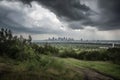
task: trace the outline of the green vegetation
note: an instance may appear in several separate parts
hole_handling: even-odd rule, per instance
[[[70,58],[65,59],[64,57],[63,59],[60,59],[65,62],[66,62],[66,63],[71,65],[74,66],[81,68],[87,68],[96,70],[104,74],[109,75],[110,75],[119,79],[120,79],[120,74],[119,76],[120,72],[120,65],[110,63],[110,62],[96,61],[83,61]]]
[[[103,49],[99,50],[101,49],[97,50],[83,50],[77,51],[73,49],[64,49],[60,54],[59,52],[59,56],[65,58],[69,57],[82,60],[95,61],[110,61],[116,64],[120,64],[120,57],[119,59],[120,55],[119,51],[120,53],[120,48],[111,48],[107,49]]]
[[[9,57],[13,59],[19,60],[23,61],[21,60],[27,60],[28,58],[32,58],[35,54],[34,55],[34,50],[30,47],[31,43],[31,38],[29,35],[29,39],[24,39],[21,35],[20,37],[14,36],[13,36],[11,31],[7,29],[3,29],[3,27],[0,32],[0,49],[1,53],[0,51],[0,56],[6,57],[4,56]]]
[[[54,47],[51,46],[47,44],[43,46],[39,46],[35,44],[34,45],[31,41],[32,39],[30,35],[28,39],[24,39],[21,35],[20,37],[14,36],[13,36],[11,31],[7,29],[3,29],[3,27],[0,32],[0,67],[0,80],[42,80],[40,79],[45,80],[80,80],[80,79],[82,80],[82,75],[79,73],[75,72],[75,71],[64,66],[63,62],[59,61],[54,57],[51,56],[51,53],[53,53],[52,55],[58,52],[58,50]]]
[[[83,80],[87,74],[84,74],[84,69],[94,69],[106,75],[110,75],[116,78],[120,79],[119,75],[120,73],[120,58],[119,60],[120,54],[120,48],[111,48],[107,49],[89,48],[87,49],[79,47],[71,47],[73,46],[68,47],[58,46],[60,47],[52,46],[47,43],[43,45],[38,45],[34,43],[31,42],[32,40],[31,36],[28,37],[28,39],[23,38],[22,36],[18,37],[17,36],[13,36],[11,31],[7,29],[3,29],[3,27],[0,31],[0,80]],[[71,59],[74,58],[76,59]],[[83,60],[85,61],[80,61]],[[100,62],[103,61],[105,62]]]
[[[57,59],[52,57],[46,56],[43,55],[39,60],[39,61],[34,58],[35,59],[24,61],[25,62],[21,62],[13,60],[12,60],[9,58],[0,58],[0,71],[1,77],[0,75],[0,80],[42,80],[40,79],[45,80],[52,80],[50,79],[55,80],[74,80],[72,79],[77,80],[83,80],[82,75],[83,74],[78,73],[71,69],[66,67],[62,61],[57,60]]]

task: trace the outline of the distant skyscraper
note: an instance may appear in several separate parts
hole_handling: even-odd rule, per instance
[[[113,42],[112,45],[113,49],[115,46],[115,44]]]

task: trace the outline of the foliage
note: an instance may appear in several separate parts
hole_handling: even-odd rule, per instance
[[[72,49],[64,49],[64,51],[58,56],[63,57],[65,57],[63,58],[68,57],[79,59],[82,60],[99,61],[110,61],[117,64],[120,64],[120,48],[108,48],[110,49],[102,50],[87,50],[89,51],[85,50],[84,50],[78,53],[74,50]]]
[[[106,51],[108,52],[109,60],[110,60],[115,63],[120,64],[120,48],[110,48]]]
[[[110,48],[106,50],[82,50],[82,52],[79,48],[79,52],[75,52],[77,51],[73,48],[72,47],[67,49],[68,48],[63,48],[63,51],[61,52],[59,52],[60,49],[56,47],[49,45],[51,44],[46,43],[46,44],[42,46],[38,46],[37,44],[30,42],[32,41],[32,37],[29,35],[28,39],[24,39],[22,35],[20,37],[14,36],[12,34],[11,30],[5,29],[2,28],[0,31],[0,52],[1,50],[0,56],[7,56],[13,59],[20,60],[20,61],[29,59],[39,54],[50,55],[55,56],[66,57],[70,57],[83,60],[90,60],[94,61],[99,60],[104,61],[108,61],[108,60],[118,64],[120,64],[120,55],[119,51],[120,53],[120,48]]]
[[[102,64],[97,63],[89,64],[92,62],[78,62],[72,63],[72,61],[68,60],[67,61],[78,66],[87,67],[91,67],[99,70],[99,69],[103,71],[104,72],[108,73],[108,70],[110,74],[115,75],[120,72],[119,71],[119,66],[117,65],[116,67],[116,64],[119,64],[120,64],[120,48],[110,48],[106,50],[85,50],[77,52],[74,48],[63,48],[63,51],[61,52],[59,51],[60,49],[50,45],[50,44],[47,43],[43,46],[38,46],[38,45],[31,42],[32,41],[32,37],[29,35],[28,39],[24,39],[22,35],[20,37],[14,36],[13,36],[11,31],[7,29],[3,29],[3,27],[0,31],[0,57],[6,57],[12,59],[8,62],[12,62],[16,64],[12,64],[13,70],[12,74],[7,74],[3,75],[0,79],[4,80],[8,80],[11,78],[11,79],[12,80],[16,75],[17,74],[16,80],[20,79],[21,80],[30,80],[31,76],[31,75],[35,77],[31,79],[35,79],[37,80],[44,76],[45,79],[42,80],[54,80],[58,79],[63,80],[77,80],[82,79],[82,78],[72,71],[65,68],[63,68],[63,62],[61,62],[57,61],[56,57],[53,58],[52,56],[69,57],[70,57],[83,60],[90,60],[94,61],[98,60],[105,61],[111,61],[115,64],[116,62],[115,66],[107,63],[104,64],[105,66]],[[116,72],[112,71],[115,69],[112,68],[115,68]],[[17,77],[19,76],[23,76],[21,78]],[[105,67],[108,65],[110,68]],[[28,76],[27,77],[26,79],[24,75]],[[0,64],[0,69],[2,69],[1,66]],[[7,63],[7,61],[3,60]],[[99,67],[97,66],[98,64],[99,66]],[[26,74],[23,73],[26,72]],[[11,65],[6,65],[9,66]],[[73,75],[72,77],[70,76]],[[81,50],[80,48],[79,50]],[[8,70],[10,70],[9,68]],[[110,67],[111,66],[113,67]],[[118,72],[117,71],[118,69]],[[32,71],[32,74],[31,73]],[[118,78],[118,75],[117,76]],[[56,76],[58,77],[55,77]]]
[[[32,47],[36,52],[36,53],[40,54],[51,55],[57,56],[57,53],[59,53],[59,49],[50,45],[47,43],[43,46],[38,46],[37,44],[33,44],[31,45]]]
[[[29,58],[34,54],[34,50],[30,47],[31,42],[31,38],[30,35],[28,39],[24,39],[21,34],[21,36],[20,37],[14,36],[13,37],[11,30],[6,29],[2,28],[0,31],[0,51],[1,51],[0,55],[3,56],[7,56],[13,59],[22,60],[20,61],[25,60]]]
[[[63,49],[65,50],[61,53],[60,54],[59,56],[62,57],[67,58],[68,57],[77,58],[77,54],[76,54],[75,50],[71,49]]]
[[[77,80],[83,80],[82,74],[76,72],[71,69],[70,69],[65,66],[64,67],[63,61],[61,61],[57,58],[46,55],[47,56],[43,55],[40,55],[42,56],[34,56],[34,58],[32,58],[32,59],[20,62],[12,59],[12,62],[9,62],[9,64],[5,63],[7,62],[2,62],[3,61],[10,61],[10,59],[3,58],[3,60],[1,61],[1,57],[0,60],[0,70],[2,74],[1,73],[0,80],[42,80],[40,79],[45,80],[74,80],[72,79]]]
[[[104,60],[102,61],[108,60],[108,54],[104,51],[105,52],[99,51],[83,51],[78,54],[78,59],[87,60]]]

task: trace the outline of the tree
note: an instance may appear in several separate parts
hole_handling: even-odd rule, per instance
[[[31,44],[32,38],[29,34],[28,39],[28,43]]]
[[[8,30],[8,39],[11,40],[13,38],[11,30]]]

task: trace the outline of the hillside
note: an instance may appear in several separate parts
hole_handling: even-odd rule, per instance
[[[84,47],[72,46],[64,45],[66,46],[53,46],[47,43],[43,45],[39,45],[31,42],[32,40],[31,36],[29,34],[28,39],[23,38],[22,35],[20,37],[16,36],[13,36],[12,32],[10,30],[2,28],[0,32],[0,76],[0,80],[120,80],[120,75],[119,77],[120,71],[120,52],[119,54],[120,48],[116,48],[102,49],[90,47],[88,48]]]

